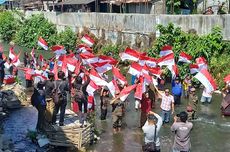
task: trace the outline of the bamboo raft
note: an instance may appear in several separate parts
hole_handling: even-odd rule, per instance
[[[91,124],[87,124],[87,126],[82,128],[80,128],[80,124],[78,122],[78,118],[76,114],[70,110],[67,110],[71,113],[66,114],[65,119],[65,126],[59,127],[61,126],[55,125],[49,125],[46,130],[47,136],[50,142],[50,145],[57,146],[71,147],[75,147],[79,149],[82,149],[92,141],[94,137],[93,129],[93,125]],[[67,125],[66,123],[67,121]]]

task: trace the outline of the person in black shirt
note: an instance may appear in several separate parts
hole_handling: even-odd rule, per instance
[[[0,88],[2,86],[5,75],[5,70],[4,72],[5,65],[4,67],[5,60],[3,58],[2,53],[0,53]]]
[[[100,96],[101,104],[101,120],[105,120],[107,115],[107,108],[109,101],[109,91],[106,89],[102,88]]]
[[[63,71],[59,71],[58,74],[58,79],[60,79],[54,82],[55,88],[55,92],[58,92],[58,98],[54,99],[55,104],[54,111],[52,119],[52,124],[55,124],[56,122],[56,117],[58,113],[58,112],[60,108],[60,113],[59,126],[63,126],[64,125],[64,121],[65,111],[67,103],[67,91],[70,91],[69,86],[68,80],[67,82],[65,79],[65,73]]]

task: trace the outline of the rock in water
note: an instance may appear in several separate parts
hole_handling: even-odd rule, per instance
[[[2,97],[1,100],[3,104],[3,107],[11,109],[20,108],[21,106],[21,104],[18,98],[12,90],[4,90],[6,91],[1,91],[2,96],[0,97]]]

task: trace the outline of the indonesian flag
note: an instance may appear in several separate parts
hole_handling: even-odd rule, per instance
[[[96,85],[101,86],[107,86],[107,82],[103,79],[101,77],[97,72],[96,70],[92,69],[91,68],[89,76],[90,78]]]
[[[168,66],[167,66],[170,71],[171,71],[172,77],[173,79],[177,77],[176,76],[180,75],[179,74],[179,70],[177,66],[175,65],[170,65]]]
[[[115,67],[112,67],[112,72],[116,79],[118,79],[118,80],[122,85],[127,84],[127,81],[125,77],[121,74],[119,69]]]
[[[136,91],[135,92],[134,97],[140,100],[142,100],[142,96],[144,92],[143,91],[143,83],[138,83],[136,87]]]
[[[192,57],[192,56],[185,53],[186,52],[181,52],[179,56],[179,58],[178,62],[191,63]]]
[[[164,45],[166,46],[163,46],[160,52],[160,55],[161,57],[166,56],[173,53],[172,48],[172,46],[168,45]]]
[[[35,77],[39,77],[43,80],[41,81],[47,80],[47,77],[41,74],[36,73],[32,75]]]
[[[57,80],[58,80],[58,69],[57,62],[54,62],[54,69],[53,67],[54,79]]]
[[[12,64],[17,67],[18,66],[20,65],[20,59],[19,61],[20,53],[12,60]]]
[[[153,58],[146,56],[140,56],[139,63],[141,66],[144,66],[145,64],[150,67],[156,67],[157,63],[157,60],[154,58]]]
[[[67,67],[69,71],[74,72],[76,67],[78,66],[78,61],[74,58],[66,58],[67,62]]]
[[[34,62],[34,66],[36,66],[37,61],[36,63],[35,53],[35,49],[34,48],[32,49],[30,54]]]
[[[196,63],[199,67],[199,70],[206,69],[208,69],[208,65],[206,59],[204,57],[200,57],[196,59]]]
[[[80,56],[82,60],[83,64],[84,65],[88,64],[97,63],[98,61],[98,56],[97,58],[94,54],[90,53],[85,54],[81,53]]]
[[[127,87],[126,87],[120,92],[119,97],[121,101],[125,101],[128,96],[131,92],[131,91],[135,89],[137,85],[135,84]]]
[[[9,58],[12,60],[17,56],[15,52],[14,51],[13,47],[11,47],[9,51]]]
[[[60,45],[54,45],[56,46],[52,46],[51,49],[53,52],[54,53],[57,55],[67,54],[66,53],[66,51],[64,46]]]
[[[129,73],[134,76],[138,76],[138,78],[141,73],[142,71],[142,66],[139,64],[135,62],[133,62],[130,67],[128,73]]]
[[[229,83],[230,81],[230,75],[227,75],[224,79],[225,84],[226,83]]]
[[[199,66],[196,64],[191,64],[189,65],[190,69],[190,73],[192,74],[196,74],[195,73],[199,72]]]
[[[81,39],[81,41],[90,47],[92,47],[93,46],[95,42],[94,41],[89,35],[85,34]]]
[[[141,53],[137,51],[130,48],[126,48],[126,50],[120,54],[120,57],[123,62],[125,60],[138,61],[141,54],[139,54]]]
[[[207,90],[207,92],[211,92],[216,90],[217,86],[215,82],[215,81],[211,75],[206,69],[202,69],[202,70],[198,72],[195,76],[195,78],[196,78],[204,85]]]
[[[89,84],[86,89],[86,90],[89,95],[93,96],[95,91],[100,88],[92,81],[91,80]]]
[[[46,41],[41,37],[39,37],[38,42],[38,46],[42,47],[44,50],[48,50],[48,45]]]
[[[78,52],[81,53],[92,53],[93,51],[91,48],[84,44],[80,44],[78,47]]]
[[[160,66],[167,65],[165,66],[171,65],[175,65],[174,56],[174,54],[172,53],[170,54],[169,54],[158,59],[158,65]]]
[[[112,65],[111,65],[107,62],[102,62],[100,63],[95,63],[91,64],[97,71],[99,74],[105,73],[106,72],[112,69]]]
[[[101,62],[107,62],[112,65],[116,65],[118,62],[118,61],[111,57],[103,55],[100,55],[99,58],[98,62],[100,63]]]
[[[77,76],[80,72],[81,63],[79,62],[77,62],[75,66],[74,74],[75,73]]]
[[[149,68],[149,72],[154,75],[158,77],[159,79],[162,73],[161,68],[159,67],[155,67],[157,68]]]
[[[116,91],[118,93],[120,93],[119,87],[118,86],[116,80],[113,80],[107,84],[107,86],[112,96],[115,98]]]

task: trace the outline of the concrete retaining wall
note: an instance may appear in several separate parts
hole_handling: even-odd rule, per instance
[[[118,38],[131,44],[134,44],[137,35],[146,41],[148,41],[150,33],[156,33],[156,25],[161,24],[166,25],[171,22],[180,27],[185,31],[187,31],[191,29],[195,29],[199,35],[207,34],[210,33],[211,29],[216,26],[220,26],[223,30],[223,35],[225,40],[230,40],[230,15],[163,15],[141,14],[123,14],[101,13],[69,13],[47,12],[38,12],[26,11],[26,17],[30,16],[37,13],[43,13],[48,20],[57,25],[58,32],[62,30],[67,26],[71,27],[74,31],[81,30],[84,26],[89,28],[93,33],[100,37],[102,33],[102,29],[104,29],[106,38],[111,40],[114,43],[116,43]],[[148,44],[148,42],[146,42],[141,45]]]

